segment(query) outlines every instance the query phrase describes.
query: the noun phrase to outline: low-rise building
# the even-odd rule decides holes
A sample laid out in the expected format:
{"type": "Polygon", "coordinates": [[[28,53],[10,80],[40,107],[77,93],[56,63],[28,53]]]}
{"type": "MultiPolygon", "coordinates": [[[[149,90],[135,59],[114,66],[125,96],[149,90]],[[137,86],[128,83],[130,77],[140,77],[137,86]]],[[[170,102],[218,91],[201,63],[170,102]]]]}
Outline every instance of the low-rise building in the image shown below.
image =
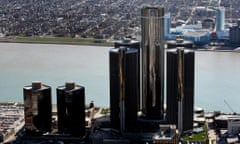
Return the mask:
{"type": "Polygon", "coordinates": [[[228,120],[228,133],[234,133],[235,134],[240,132],[240,117],[239,116],[237,117],[229,117],[228,120]]]}
{"type": "Polygon", "coordinates": [[[240,26],[239,25],[235,25],[235,26],[230,27],[229,35],[230,39],[229,37],[231,43],[236,44],[240,44],[240,26]]]}
{"type": "Polygon", "coordinates": [[[160,125],[160,129],[158,133],[157,133],[152,137],[153,141],[153,144],[178,144],[179,138],[179,134],[177,128],[176,130],[176,125],[160,125]]]}

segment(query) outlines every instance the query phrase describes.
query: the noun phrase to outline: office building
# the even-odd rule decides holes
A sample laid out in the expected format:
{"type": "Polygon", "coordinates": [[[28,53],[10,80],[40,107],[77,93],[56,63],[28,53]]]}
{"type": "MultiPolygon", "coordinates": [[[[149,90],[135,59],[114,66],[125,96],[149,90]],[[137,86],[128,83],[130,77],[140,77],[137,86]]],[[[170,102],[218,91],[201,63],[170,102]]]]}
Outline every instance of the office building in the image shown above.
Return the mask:
{"type": "Polygon", "coordinates": [[[218,7],[216,11],[217,12],[216,17],[216,30],[217,32],[222,31],[224,30],[225,22],[225,8],[223,7],[218,7]]]}
{"type": "Polygon", "coordinates": [[[240,25],[237,25],[230,27],[229,35],[229,39],[231,43],[236,44],[240,44],[240,25]]]}
{"type": "Polygon", "coordinates": [[[84,87],[77,85],[73,82],[68,82],[63,86],[61,86],[57,88],[57,105],[58,125],[58,131],[66,134],[70,134],[72,136],[78,136],[80,137],[85,135],[85,91],[84,87]]]}
{"type": "Polygon", "coordinates": [[[133,48],[119,47],[121,48],[115,48],[110,50],[109,54],[110,64],[109,63],[110,69],[110,109],[111,113],[110,116],[112,128],[118,130],[122,132],[134,132],[136,127],[138,107],[139,89],[139,83],[138,77],[139,79],[138,64],[138,50],[133,48]]]}
{"type": "Polygon", "coordinates": [[[130,48],[134,48],[138,50],[138,63],[137,61],[138,67],[138,71],[137,69],[138,75],[138,92],[137,90],[138,94],[137,93],[138,97],[138,109],[140,109],[140,41],[133,40],[126,38],[120,41],[116,41],[114,44],[114,48],[126,47],[130,48]]]}
{"type": "Polygon", "coordinates": [[[51,91],[51,87],[43,84],[38,81],[34,81],[36,82],[32,82],[32,85],[24,86],[23,90],[24,100],[24,108],[25,126],[26,134],[29,135],[43,134],[51,131],[52,124],[51,123],[52,118],[51,91]]]}
{"type": "Polygon", "coordinates": [[[183,131],[189,130],[193,128],[193,119],[194,97],[194,51],[188,49],[178,48],[176,49],[169,49],[167,52],[167,105],[166,116],[168,123],[172,124],[176,124],[180,132],[183,131]]]}
{"type": "Polygon", "coordinates": [[[235,116],[231,117],[229,117],[228,120],[227,124],[228,126],[228,133],[234,134],[238,134],[240,130],[240,118],[238,114],[237,116],[233,117],[235,116]]]}
{"type": "Polygon", "coordinates": [[[163,107],[164,101],[164,7],[157,7],[147,6],[142,8],[141,12],[142,34],[142,110],[143,116],[147,119],[163,119],[164,113],[164,105],[163,107]]]}
{"type": "Polygon", "coordinates": [[[179,138],[179,134],[177,128],[176,130],[176,125],[159,125],[160,128],[158,132],[152,137],[153,141],[153,144],[178,144],[179,138]]]}
{"type": "Polygon", "coordinates": [[[170,13],[167,13],[164,17],[164,35],[165,39],[168,39],[170,34],[171,22],[171,17],[170,13]]]}

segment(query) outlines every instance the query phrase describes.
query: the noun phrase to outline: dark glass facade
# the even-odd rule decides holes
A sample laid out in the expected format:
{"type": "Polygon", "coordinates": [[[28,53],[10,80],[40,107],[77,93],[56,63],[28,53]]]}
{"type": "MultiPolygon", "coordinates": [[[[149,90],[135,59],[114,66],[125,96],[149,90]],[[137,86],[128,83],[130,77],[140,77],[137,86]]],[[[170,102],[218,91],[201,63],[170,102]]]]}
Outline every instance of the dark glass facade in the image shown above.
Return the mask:
{"type": "Polygon", "coordinates": [[[138,55],[138,50],[131,48],[115,48],[110,50],[109,54],[110,64],[109,63],[110,69],[110,108],[111,112],[110,116],[112,128],[124,132],[131,132],[135,131],[137,119],[138,106],[139,92],[139,88],[138,55]]]}
{"type": "Polygon", "coordinates": [[[59,132],[63,132],[64,133],[69,134],[72,136],[84,136],[85,134],[85,91],[84,87],[78,85],[72,84],[73,86],[69,88],[68,89],[67,83],[65,86],[61,86],[57,88],[57,108],[58,114],[57,112],[58,118],[58,128],[59,132]]]}
{"type": "Polygon", "coordinates": [[[194,99],[194,72],[195,74],[194,67],[194,51],[185,49],[184,52],[183,59],[183,93],[184,97],[183,98],[179,98],[178,75],[179,68],[178,67],[178,56],[177,49],[172,49],[167,51],[167,107],[166,116],[168,123],[173,124],[178,124],[178,101],[182,100],[182,113],[183,111],[182,118],[182,125],[183,131],[189,130],[193,128],[193,119],[194,99]]]}
{"type": "Polygon", "coordinates": [[[142,33],[142,46],[141,44],[142,50],[142,110],[143,116],[148,119],[163,119],[164,113],[164,56],[164,7],[157,7],[147,6],[142,9],[141,13],[142,33]]]}
{"type": "Polygon", "coordinates": [[[229,35],[229,39],[231,43],[236,44],[240,44],[240,25],[236,25],[238,26],[234,26],[230,27],[229,35]]]}
{"type": "Polygon", "coordinates": [[[51,87],[46,85],[41,84],[41,82],[35,82],[31,85],[23,87],[24,102],[25,126],[26,134],[28,135],[43,134],[47,132],[51,132],[52,123],[51,125],[52,117],[52,113],[51,94],[51,87]]]}
{"type": "Polygon", "coordinates": [[[138,63],[137,61],[138,67],[138,71],[137,69],[138,73],[138,77],[139,75],[138,80],[138,88],[139,90],[137,96],[138,94],[138,109],[140,109],[140,104],[141,106],[140,99],[140,47],[141,49],[140,45],[140,41],[132,40],[123,40],[121,41],[117,41],[114,43],[114,47],[117,48],[123,47],[134,48],[138,50],[138,63]]]}

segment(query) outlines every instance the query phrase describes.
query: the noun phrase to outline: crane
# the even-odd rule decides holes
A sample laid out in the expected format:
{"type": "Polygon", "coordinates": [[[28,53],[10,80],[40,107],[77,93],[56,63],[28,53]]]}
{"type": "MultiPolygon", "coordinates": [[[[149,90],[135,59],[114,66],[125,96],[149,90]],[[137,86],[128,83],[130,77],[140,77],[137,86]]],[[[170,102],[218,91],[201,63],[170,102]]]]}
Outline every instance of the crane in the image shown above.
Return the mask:
{"type": "Polygon", "coordinates": [[[232,112],[234,115],[235,113],[233,109],[224,98],[224,102],[227,106],[232,112]]]}

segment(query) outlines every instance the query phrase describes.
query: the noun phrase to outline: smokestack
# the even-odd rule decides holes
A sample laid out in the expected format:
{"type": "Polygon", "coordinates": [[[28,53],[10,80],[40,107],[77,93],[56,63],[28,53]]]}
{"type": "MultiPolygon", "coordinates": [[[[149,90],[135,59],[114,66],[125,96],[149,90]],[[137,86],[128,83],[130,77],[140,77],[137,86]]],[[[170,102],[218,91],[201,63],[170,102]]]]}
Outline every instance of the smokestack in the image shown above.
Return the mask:
{"type": "Polygon", "coordinates": [[[164,7],[159,7],[147,6],[142,8],[141,12],[142,34],[142,110],[143,114],[148,118],[153,119],[162,119],[163,117],[164,110],[163,106],[164,102],[164,7]]]}

